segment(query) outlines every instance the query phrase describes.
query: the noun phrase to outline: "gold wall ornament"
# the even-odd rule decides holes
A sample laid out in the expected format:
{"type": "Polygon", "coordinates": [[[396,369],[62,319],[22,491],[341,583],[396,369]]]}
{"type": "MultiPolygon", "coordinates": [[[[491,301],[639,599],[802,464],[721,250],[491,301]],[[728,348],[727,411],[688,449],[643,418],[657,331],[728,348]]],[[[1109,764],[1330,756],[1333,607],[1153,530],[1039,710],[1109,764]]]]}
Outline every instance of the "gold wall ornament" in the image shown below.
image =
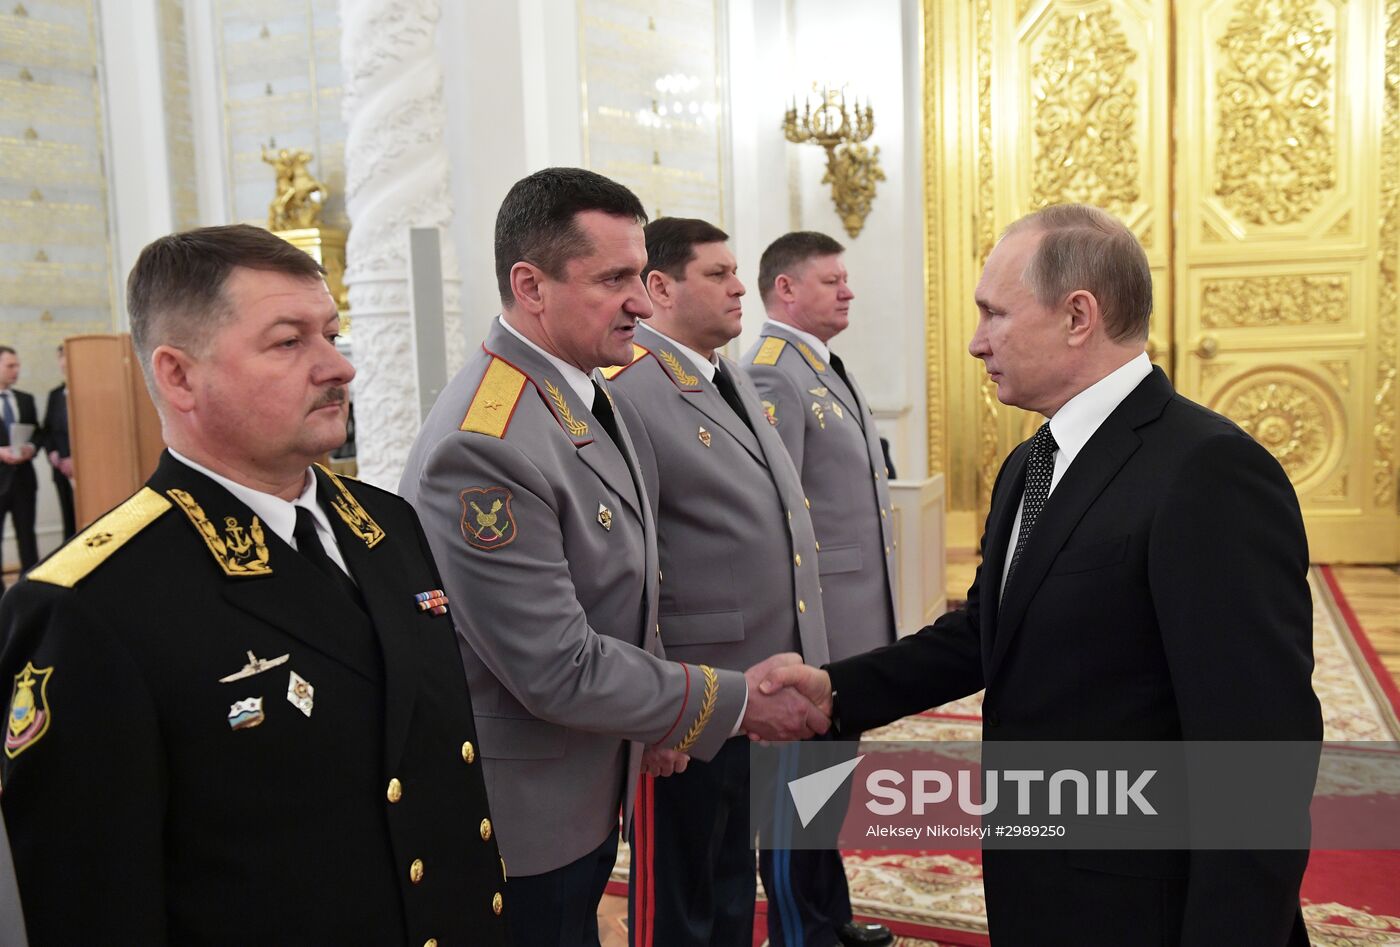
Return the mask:
{"type": "Polygon", "coordinates": [[[262,161],[272,166],[276,174],[274,196],[269,206],[268,230],[277,231],[312,228],[320,225],[323,206],[328,194],[326,187],[311,174],[308,167],[314,155],[302,149],[293,150],[285,148],[270,152],[265,146],[262,151],[262,161]]]}
{"type": "Polygon", "coordinates": [[[1275,457],[1295,485],[1329,474],[1340,457],[1340,446],[1346,434],[1340,429],[1342,413],[1332,402],[1335,397],[1312,380],[1294,372],[1270,371],[1261,375],[1243,376],[1213,399],[1212,407],[1232,419],[1275,457]]]}
{"type": "Polygon", "coordinates": [[[1400,510],[1396,481],[1396,442],[1400,427],[1397,423],[1397,395],[1395,381],[1400,360],[1400,188],[1400,0],[1388,0],[1385,6],[1386,23],[1380,168],[1381,191],[1379,204],[1383,209],[1380,232],[1377,359],[1375,377],[1375,415],[1371,433],[1375,444],[1372,474],[1373,500],[1380,509],[1390,511],[1400,510]]]}
{"type": "Polygon", "coordinates": [[[1241,219],[1261,226],[1295,223],[1316,207],[1324,195],[1336,188],[1336,149],[1332,115],[1334,31],[1327,28],[1313,0],[1246,0],[1239,4],[1217,44],[1222,60],[1216,77],[1219,141],[1217,146],[1215,194],[1241,219]]]}
{"type": "Polygon", "coordinates": [[[879,166],[879,147],[867,148],[863,143],[870,138],[874,128],[873,109],[868,99],[863,109],[857,101],[848,109],[844,90],[823,87],[819,94],[820,101],[816,108],[804,97],[802,111],[799,115],[796,97],[784,116],[783,129],[788,140],[794,143],[815,143],[827,152],[827,170],[820,183],[830,184],[833,202],[847,234],[854,239],[862,230],[876,194],[876,182],[885,180],[885,174],[879,166]]]}
{"type": "Polygon", "coordinates": [[[1050,26],[1031,72],[1034,125],[1033,205],[1037,208],[1058,203],[1090,203],[1124,217],[1139,200],[1139,164],[1135,131],[1138,85],[1127,73],[1137,58],[1111,8],[1059,15],[1050,26]]]}
{"type": "Polygon", "coordinates": [[[1247,327],[1290,326],[1344,322],[1351,310],[1348,277],[1344,274],[1306,275],[1211,279],[1203,281],[1201,291],[1201,324],[1205,327],[1247,327]]]}

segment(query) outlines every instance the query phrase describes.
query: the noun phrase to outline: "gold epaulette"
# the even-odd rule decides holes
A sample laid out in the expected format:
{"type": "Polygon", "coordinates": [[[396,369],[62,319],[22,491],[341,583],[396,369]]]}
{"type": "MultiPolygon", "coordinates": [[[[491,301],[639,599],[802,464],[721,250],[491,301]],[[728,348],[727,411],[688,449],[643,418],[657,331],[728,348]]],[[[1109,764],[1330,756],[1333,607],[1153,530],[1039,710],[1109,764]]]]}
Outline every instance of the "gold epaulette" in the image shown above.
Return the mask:
{"type": "Polygon", "coordinates": [[[144,488],[90,525],[42,563],[26,575],[31,580],[71,588],[102,564],[127,542],[169,510],[172,505],[168,499],[149,487],[144,488]]]}
{"type": "Polygon", "coordinates": [[[753,361],[754,365],[770,366],[775,365],[786,344],[786,340],[771,336],[766,338],[756,354],[753,361]]]}
{"type": "Polygon", "coordinates": [[[481,381],[460,427],[462,431],[480,433],[499,438],[504,436],[527,381],[527,375],[498,357],[493,358],[481,381]]]}
{"type": "Polygon", "coordinates": [[[602,368],[601,371],[605,379],[611,380],[628,367],[636,362],[648,354],[648,350],[639,344],[634,342],[632,349],[632,358],[626,365],[616,365],[602,368]]]}

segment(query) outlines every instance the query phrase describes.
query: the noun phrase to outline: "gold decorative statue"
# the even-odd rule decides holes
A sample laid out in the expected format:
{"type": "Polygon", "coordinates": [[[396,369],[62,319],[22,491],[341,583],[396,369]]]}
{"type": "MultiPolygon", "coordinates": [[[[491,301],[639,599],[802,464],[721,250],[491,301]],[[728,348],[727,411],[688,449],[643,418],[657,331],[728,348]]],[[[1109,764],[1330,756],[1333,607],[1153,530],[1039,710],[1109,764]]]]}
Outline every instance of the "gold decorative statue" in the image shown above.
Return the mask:
{"type": "Polygon", "coordinates": [[[786,138],[795,143],[812,142],[824,148],[827,155],[827,169],[821,183],[831,185],[832,198],[845,230],[853,239],[861,232],[875,196],[876,182],[885,180],[885,175],[878,163],[879,147],[868,148],[863,144],[874,131],[873,110],[869,102],[862,108],[858,102],[848,111],[844,91],[823,88],[820,93],[821,102],[815,110],[806,101],[799,117],[796,99],[786,112],[783,125],[786,138]]]}
{"type": "Polygon", "coordinates": [[[308,166],[314,155],[304,150],[291,150],[283,148],[271,153],[264,146],[261,159],[274,167],[276,174],[275,197],[269,206],[268,229],[274,232],[318,227],[327,191],[324,185],[310,174],[308,166]]]}

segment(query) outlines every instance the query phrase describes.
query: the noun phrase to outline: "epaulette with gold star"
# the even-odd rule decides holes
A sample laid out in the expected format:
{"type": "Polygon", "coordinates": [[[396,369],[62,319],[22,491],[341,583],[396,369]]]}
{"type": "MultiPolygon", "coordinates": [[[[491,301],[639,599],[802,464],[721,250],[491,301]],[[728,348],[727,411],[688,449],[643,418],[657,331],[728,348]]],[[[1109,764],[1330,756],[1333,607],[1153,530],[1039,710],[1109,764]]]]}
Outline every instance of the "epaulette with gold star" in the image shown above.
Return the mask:
{"type": "Polygon", "coordinates": [[[649,353],[648,349],[634,342],[632,348],[632,355],[631,359],[628,363],[621,365],[616,365],[602,368],[601,371],[605,379],[611,380],[649,353]]]}
{"type": "Polygon", "coordinates": [[[504,437],[528,378],[524,373],[499,357],[493,357],[479,385],[460,427],[461,431],[479,433],[498,438],[504,437]]]}
{"type": "Polygon", "coordinates": [[[68,588],[72,588],[115,554],[122,546],[172,508],[172,502],[148,486],[144,488],[90,525],[38,566],[27,574],[27,579],[68,588]]]}

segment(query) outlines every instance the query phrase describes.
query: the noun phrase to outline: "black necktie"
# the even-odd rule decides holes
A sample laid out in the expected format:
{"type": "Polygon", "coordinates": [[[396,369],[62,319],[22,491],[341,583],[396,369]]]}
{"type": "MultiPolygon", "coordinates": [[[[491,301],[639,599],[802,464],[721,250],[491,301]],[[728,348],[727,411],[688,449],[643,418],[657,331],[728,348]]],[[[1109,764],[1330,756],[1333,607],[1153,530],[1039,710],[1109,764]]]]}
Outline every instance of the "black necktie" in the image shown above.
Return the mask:
{"type": "Polygon", "coordinates": [[[1045,422],[1033,437],[1027,463],[1021,523],[1004,588],[1009,587],[1019,561],[1048,496],[1054,470],[1054,456],[1058,446],[1051,431],[1049,422],[1045,422]]]}
{"type": "Polygon", "coordinates": [[[592,413],[602,429],[612,440],[615,446],[622,451],[622,441],[610,400],[596,380],[591,381],[594,392],[592,413]]]}
{"type": "Polygon", "coordinates": [[[716,372],[713,380],[716,388],[741,421],[753,432],[753,427],[750,422],[736,387],[720,363],[716,367],[716,372]]]}
{"type": "Polygon", "coordinates": [[[854,392],[845,370],[843,361],[833,352],[829,352],[829,362],[831,366],[846,386],[854,392]]]}
{"type": "Polygon", "coordinates": [[[366,605],[358,587],[345,572],[328,554],[317,533],[314,517],[310,510],[303,506],[297,505],[294,535],[298,551],[314,566],[325,575],[361,609],[367,611],[366,605]]]}

